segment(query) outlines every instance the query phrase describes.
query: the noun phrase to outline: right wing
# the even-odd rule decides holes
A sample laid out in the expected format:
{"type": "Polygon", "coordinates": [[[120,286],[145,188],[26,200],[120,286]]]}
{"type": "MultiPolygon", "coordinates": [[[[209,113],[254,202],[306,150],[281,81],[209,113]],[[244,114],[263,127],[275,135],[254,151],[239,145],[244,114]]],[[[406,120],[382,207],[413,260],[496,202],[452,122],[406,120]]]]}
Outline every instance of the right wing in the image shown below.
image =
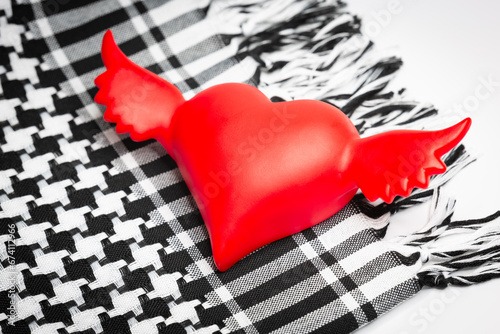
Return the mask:
{"type": "Polygon", "coordinates": [[[367,199],[373,201],[379,198],[390,204],[396,195],[409,196],[414,187],[428,188],[430,175],[440,174],[446,172],[446,167],[440,158],[460,142],[467,132],[471,124],[471,119],[467,118],[462,121],[446,129],[435,131],[395,130],[360,139],[354,148],[352,165],[349,172],[367,199]]]}

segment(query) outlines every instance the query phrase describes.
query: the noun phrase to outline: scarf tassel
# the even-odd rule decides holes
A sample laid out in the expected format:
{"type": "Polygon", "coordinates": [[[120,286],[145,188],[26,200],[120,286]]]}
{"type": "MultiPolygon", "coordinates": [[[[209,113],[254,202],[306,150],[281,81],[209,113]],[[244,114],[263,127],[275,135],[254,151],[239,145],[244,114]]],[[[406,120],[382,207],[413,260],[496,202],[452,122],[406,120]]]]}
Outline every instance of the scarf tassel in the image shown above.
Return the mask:
{"type": "Polygon", "coordinates": [[[432,208],[433,212],[430,219],[424,227],[413,234],[396,238],[389,240],[401,254],[413,254],[408,257],[418,254],[418,261],[420,261],[416,277],[422,286],[442,288],[452,285],[459,286],[466,286],[486,281],[500,276],[500,210],[486,217],[479,219],[452,221],[455,204],[455,200],[442,195],[439,187],[433,192],[432,201],[432,208]]]}
{"type": "Polygon", "coordinates": [[[357,17],[343,10],[345,3],[337,0],[284,0],[271,2],[263,0],[216,0],[211,2],[207,15],[213,21],[221,35],[227,37],[227,45],[237,45],[237,56],[242,59],[251,58],[257,65],[253,79],[258,88],[274,101],[301,99],[319,100],[334,105],[348,115],[362,136],[367,136],[389,130],[408,128],[422,129],[426,119],[437,114],[436,109],[432,106],[406,100],[404,96],[405,90],[401,89],[396,92],[386,91],[386,87],[402,65],[401,59],[381,53],[373,48],[373,43],[361,33],[361,22],[357,17]]]}

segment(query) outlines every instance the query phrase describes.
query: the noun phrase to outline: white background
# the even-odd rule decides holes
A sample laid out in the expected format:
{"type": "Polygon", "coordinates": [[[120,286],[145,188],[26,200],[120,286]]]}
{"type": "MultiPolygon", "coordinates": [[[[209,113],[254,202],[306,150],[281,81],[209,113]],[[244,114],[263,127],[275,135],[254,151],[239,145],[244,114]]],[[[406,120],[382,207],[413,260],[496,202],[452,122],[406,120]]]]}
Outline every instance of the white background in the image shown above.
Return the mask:
{"type": "MultiPolygon", "coordinates": [[[[472,119],[472,126],[464,142],[468,149],[479,155],[478,160],[457,175],[445,188],[446,192],[457,199],[454,219],[466,219],[483,217],[500,210],[500,2],[484,0],[474,1],[386,0],[348,0],[348,11],[359,15],[363,19],[364,31],[375,43],[377,49],[388,49],[403,59],[404,65],[394,83],[396,87],[406,87],[410,96],[418,101],[434,103],[449,125],[469,115],[472,119]],[[490,79],[497,84],[488,95],[482,80],[490,79]],[[476,98],[478,88],[480,98],[476,98]]],[[[359,331],[360,334],[406,334],[423,333],[427,334],[500,333],[500,278],[492,281],[465,288],[429,289],[423,291],[359,331]]],[[[423,205],[395,215],[391,222],[388,237],[415,230],[424,223],[428,216],[429,206],[423,205]]]]}

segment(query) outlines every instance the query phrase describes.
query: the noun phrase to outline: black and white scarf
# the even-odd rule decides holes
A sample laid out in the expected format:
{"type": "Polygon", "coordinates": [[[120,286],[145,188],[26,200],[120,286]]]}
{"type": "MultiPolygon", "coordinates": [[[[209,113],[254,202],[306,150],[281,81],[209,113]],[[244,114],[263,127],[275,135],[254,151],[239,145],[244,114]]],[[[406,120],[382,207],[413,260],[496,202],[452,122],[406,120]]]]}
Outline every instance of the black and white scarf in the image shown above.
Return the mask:
{"type": "Polygon", "coordinates": [[[203,221],[174,161],[156,141],[134,142],[126,135],[119,135],[102,118],[103,108],[92,101],[97,89],[92,81],[104,70],[99,49],[104,31],[112,29],[119,47],[135,62],[175,84],[187,99],[206,87],[223,82],[243,82],[255,85],[275,101],[304,98],[322,100],[337,106],[350,117],[362,136],[397,128],[423,129],[438,112],[431,106],[405,100],[404,91],[389,91],[386,87],[401,65],[400,59],[375,52],[369,39],[360,32],[360,20],[348,12],[342,2],[333,0],[219,0],[136,1],[132,0],[64,0],[34,1],[13,0],[0,2],[0,227],[0,324],[2,333],[251,333],[349,333],[364,326],[427,286],[469,285],[500,276],[500,212],[480,220],[452,221],[454,201],[441,195],[440,186],[473,160],[461,145],[446,157],[447,173],[434,177],[428,190],[417,190],[408,198],[397,198],[393,204],[372,205],[359,194],[344,209],[318,225],[268,245],[251,254],[224,273],[215,270],[209,240],[203,221]],[[392,213],[431,200],[434,213],[420,232],[394,239],[383,238],[392,213]],[[460,234],[460,241],[440,243],[446,236],[460,234]]]}

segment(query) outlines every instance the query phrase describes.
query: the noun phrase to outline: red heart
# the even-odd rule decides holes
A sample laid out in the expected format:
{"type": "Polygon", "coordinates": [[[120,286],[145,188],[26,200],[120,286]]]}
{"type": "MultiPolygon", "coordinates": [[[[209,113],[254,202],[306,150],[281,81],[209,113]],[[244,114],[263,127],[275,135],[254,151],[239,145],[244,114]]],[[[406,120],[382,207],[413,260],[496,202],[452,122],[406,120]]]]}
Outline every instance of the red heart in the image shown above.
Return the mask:
{"type": "Polygon", "coordinates": [[[446,168],[439,158],[460,141],[470,127],[470,119],[442,131],[395,131],[361,140],[351,121],[338,109],[323,102],[308,100],[273,103],[256,88],[243,84],[224,84],[205,89],[187,102],[173,85],[128,60],[118,48],[109,31],[104,37],[102,54],[107,71],[95,80],[100,89],[95,98],[96,102],[107,105],[105,119],[117,123],[116,132],[130,132],[133,140],[158,139],[177,163],[184,179],[197,203],[209,233],[215,262],[219,270],[226,270],[247,254],[271,242],[313,226],[329,217],[346,205],[360,187],[368,198],[373,200],[379,197],[389,202],[397,195],[407,196],[415,186],[426,187],[430,175],[443,172],[446,168]]]}

